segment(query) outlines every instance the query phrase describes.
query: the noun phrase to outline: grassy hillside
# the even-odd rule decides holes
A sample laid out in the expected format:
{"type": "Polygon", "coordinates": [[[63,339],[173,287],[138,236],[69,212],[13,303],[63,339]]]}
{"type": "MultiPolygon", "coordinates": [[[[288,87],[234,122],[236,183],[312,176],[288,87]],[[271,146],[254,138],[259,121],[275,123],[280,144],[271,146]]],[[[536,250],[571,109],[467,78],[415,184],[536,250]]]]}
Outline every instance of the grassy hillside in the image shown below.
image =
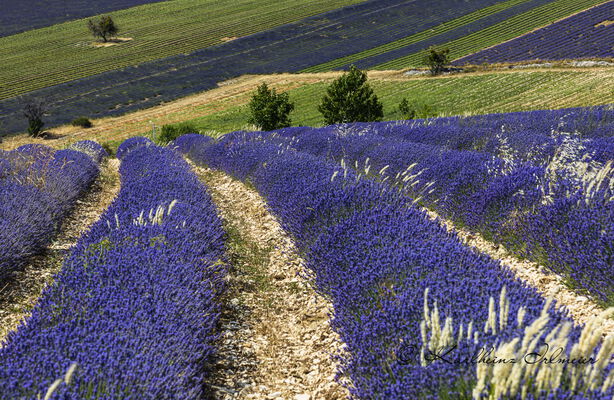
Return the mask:
{"type": "Polygon", "coordinates": [[[133,39],[110,47],[92,47],[93,40],[87,30],[85,20],[77,20],[12,36],[0,38],[0,59],[4,60],[0,67],[0,99],[11,97],[37,89],[99,73],[141,63],[146,61],[189,52],[205,47],[223,43],[233,38],[240,37],[341,7],[361,2],[361,0],[289,0],[281,2],[268,2],[264,0],[236,0],[223,2],[212,0],[177,0],[145,5],[111,13],[121,30],[119,36],[133,39]]]}
{"type": "MultiPolygon", "coordinates": [[[[369,75],[372,86],[384,104],[385,120],[401,119],[397,107],[403,97],[432,105],[439,116],[494,113],[597,105],[614,103],[614,91],[606,84],[614,79],[614,68],[595,68],[587,69],[554,68],[548,69],[485,71],[452,76],[432,77],[409,77],[398,71],[371,71],[369,75]]],[[[245,129],[248,111],[247,104],[256,87],[264,81],[281,91],[287,91],[296,105],[296,110],[292,115],[293,125],[319,126],[324,123],[317,110],[317,106],[329,83],[341,73],[335,72],[314,74],[288,74],[253,76],[246,76],[225,83],[216,89],[151,108],[117,117],[94,120],[94,128],[84,129],[67,126],[51,129],[56,134],[64,136],[59,139],[42,141],[46,144],[61,146],[86,138],[118,143],[127,137],[151,133],[152,127],[187,121],[212,134],[245,129]]],[[[6,149],[35,141],[22,134],[7,138],[1,146],[6,149]]]]}
{"type": "MultiPolygon", "coordinates": [[[[433,78],[407,78],[398,73],[385,73],[379,76],[375,73],[371,73],[373,88],[384,104],[384,120],[402,119],[397,106],[405,96],[409,100],[432,105],[439,116],[494,113],[585,106],[614,103],[614,91],[603,82],[614,79],[614,69],[586,71],[575,70],[542,70],[503,72],[491,72],[433,78]]],[[[245,126],[246,116],[248,112],[247,103],[251,94],[248,92],[234,98],[232,103],[227,102],[219,102],[210,108],[210,113],[189,120],[201,129],[228,132],[241,129],[245,126]]],[[[323,79],[319,82],[307,82],[293,89],[290,83],[274,84],[283,88],[287,85],[291,100],[296,101],[296,110],[292,116],[293,125],[316,126],[324,124],[321,114],[317,111],[317,107],[331,79],[323,79]]]]}

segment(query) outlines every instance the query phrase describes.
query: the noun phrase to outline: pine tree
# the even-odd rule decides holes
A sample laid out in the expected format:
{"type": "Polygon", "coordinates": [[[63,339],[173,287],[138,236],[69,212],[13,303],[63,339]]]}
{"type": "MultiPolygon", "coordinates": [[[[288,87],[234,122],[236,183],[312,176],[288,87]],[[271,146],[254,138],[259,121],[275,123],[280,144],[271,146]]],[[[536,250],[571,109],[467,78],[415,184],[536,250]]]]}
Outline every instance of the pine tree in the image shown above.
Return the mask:
{"type": "Polygon", "coordinates": [[[294,103],[289,101],[289,97],[287,93],[278,93],[273,89],[269,89],[265,82],[257,88],[257,92],[253,95],[249,104],[250,112],[248,123],[256,125],[260,129],[267,131],[288,127],[292,124],[289,115],[294,109],[294,103]]]}
{"type": "Polygon", "coordinates": [[[337,79],[328,87],[327,92],[317,110],[322,114],[327,125],[339,123],[380,121],[383,117],[383,106],[367,82],[367,74],[352,65],[349,71],[337,79]]]}

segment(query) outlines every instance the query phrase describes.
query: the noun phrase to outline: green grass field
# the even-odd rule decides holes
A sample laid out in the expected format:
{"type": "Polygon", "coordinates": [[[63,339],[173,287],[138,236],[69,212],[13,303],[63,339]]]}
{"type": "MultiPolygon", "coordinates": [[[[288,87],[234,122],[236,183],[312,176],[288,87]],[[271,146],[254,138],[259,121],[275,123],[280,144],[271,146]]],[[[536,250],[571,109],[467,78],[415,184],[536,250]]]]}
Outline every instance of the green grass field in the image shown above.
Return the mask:
{"type": "Polygon", "coordinates": [[[86,20],[78,20],[0,38],[0,93],[0,99],[12,97],[37,89],[111,70],[119,69],[147,61],[190,52],[235,38],[266,30],[277,26],[341,7],[361,2],[363,0],[288,0],[281,2],[270,2],[263,0],[234,0],[221,2],[214,0],[176,0],[146,5],[110,13],[121,30],[118,36],[133,39],[110,47],[92,47],[93,40],[86,27],[86,20]]]}
{"type": "MultiPolygon", "coordinates": [[[[497,72],[469,74],[465,76],[455,76],[401,80],[371,79],[371,85],[384,104],[384,120],[402,119],[397,106],[405,96],[409,100],[431,105],[439,116],[478,114],[587,106],[614,103],[614,93],[603,83],[614,78],[614,69],[581,71],[565,70],[497,72]]],[[[292,115],[293,126],[319,126],[324,124],[317,107],[329,83],[321,83],[309,84],[288,91],[290,97],[296,104],[296,110],[292,115]]],[[[248,111],[247,103],[249,96],[243,96],[242,101],[205,116],[188,120],[202,130],[213,130],[224,133],[242,129],[246,126],[248,111]]]]}

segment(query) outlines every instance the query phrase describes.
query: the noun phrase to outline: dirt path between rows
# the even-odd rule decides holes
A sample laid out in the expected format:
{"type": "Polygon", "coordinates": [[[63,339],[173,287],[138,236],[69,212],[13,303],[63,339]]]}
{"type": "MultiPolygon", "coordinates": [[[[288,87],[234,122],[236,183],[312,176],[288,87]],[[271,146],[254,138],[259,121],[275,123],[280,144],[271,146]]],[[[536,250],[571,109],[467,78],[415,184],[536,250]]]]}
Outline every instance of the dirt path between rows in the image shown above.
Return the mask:
{"type": "MultiPolygon", "coordinates": [[[[581,324],[585,324],[602,313],[604,309],[585,296],[579,295],[566,286],[563,277],[548,270],[536,263],[519,259],[503,247],[486,240],[480,236],[455,226],[452,222],[439,216],[433,211],[425,210],[432,220],[438,220],[449,231],[456,233],[460,240],[477,251],[488,255],[492,258],[498,260],[507,267],[520,279],[536,289],[545,297],[551,297],[555,300],[559,308],[563,307],[568,310],[573,320],[581,324]]],[[[605,324],[604,335],[614,334],[614,319],[608,319],[605,324]]]]}
{"type": "Polygon", "coordinates": [[[313,290],[312,281],[305,277],[304,264],[292,241],[266,207],[265,202],[255,190],[221,172],[205,168],[194,167],[197,174],[208,187],[228,234],[228,254],[232,265],[229,277],[229,290],[224,301],[226,307],[222,315],[222,337],[218,345],[219,353],[212,384],[215,391],[211,396],[217,399],[248,399],[335,400],[349,397],[347,389],[335,380],[337,365],[333,358],[344,350],[340,340],[329,324],[331,305],[313,290]]]}
{"type": "Polygon", "coordinates": [[[60,270],[64,259],[68,251],[99,217],[104,210],[108,207],[119,191],[119,175],[118,171],[119,163],[118,159],[110,159],[103,162],[99,175],[90,188],[77,202],[75,206],[64,219],[59,231],[52,242],[43,253],[32,258],[30,262],[20,271],[16,272],[11,279],[1,284],[0,291],[0,347],[9,332],[17,328],[30,313],[45,287],[53,281],[54,277],[60,270]]]}

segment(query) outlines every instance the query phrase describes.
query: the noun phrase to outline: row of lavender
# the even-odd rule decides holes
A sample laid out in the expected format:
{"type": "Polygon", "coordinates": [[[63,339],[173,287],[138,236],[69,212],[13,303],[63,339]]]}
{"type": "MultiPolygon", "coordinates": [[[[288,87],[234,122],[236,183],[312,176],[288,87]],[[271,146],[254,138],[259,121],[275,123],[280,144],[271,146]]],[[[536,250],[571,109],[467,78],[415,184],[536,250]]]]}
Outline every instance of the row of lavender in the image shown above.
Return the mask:
{"type": "Polygon", "coordinates": [[[93,142],[86,141],[77,143],[70,149],[56,151],[49,147],[41,145],[26,145],[11,151],[0,151],[0,280],[7,278],[16,270],[23,266],[29,257],[41,251],[50,241],[62,219],[73,206],[80,195],[93,183],[99,172],[99,165],[106,153],[100,146],[93,142]]]}
{"type": "Polygon", "coordinates": [[[593,107],[506,113],[472,116],[457,116],[424,120],[412,120],[372,123],[358,123],[346,125],[342,128],[352,132],[369,131],[384,137],[440,146],[450,150],[475,150],[490,153],[516,163],[526,161],[544,166],[551,161],[564,143],[574,141],[583,153],[598,162],[605,162],[614,156],[614,104],[593,107]]]}
{"type": "Polygon", "coordinates": [[[223,230],[211,199],[185,161],[176,152],[155,146],[146,140],[133,139],[123,143],[118,152],[123,159],[120,169],[122,185],[118,196],[96,224],[82,237],[66,260],[53,285],[46,289],[26,324],[10,334],[0,352],[0,397],[14,399],[200,399],[206,390],[207,362],[213,353],[214,330],[219,314],[217,299],[224,287],[223,230]]]}
{"type": "MultiPolygon", "coordinates": [[[[373,174],[383,170],[383,176],[377,176],[403,188],[423,204],[460,225],[481,233],[487,238],[503,244],[521,256],[534,260],[567,278],[570,285],[606,304],[614,302],[613,258],[614,228],[614,138],[602,136],[603,127],[612,126],[613,110],[598,109],[587,119],[588,110],[575,110],[577,115],[583,117],[584,125],[575,119],[568,119],[566,127],[574,126],[574,135],[537,126],[530,128],[533,118],[553,113],[541,112],[515,115],[522,124],[514,125],[497,115],[465,120],[443,119],[416,126],[405,123],[356,124],[352,126],[336,126],[319,129],[292,128],[276,132],[277,140],[296,149],[361,168],[363,174],[373,174]],[[449,148],[473,148],[479,142],[486,151],[454,150],[449,148]],[[493,123],[489,129],[488,119],[493,123]]],[[[551,124],[561,124],[550,119],[551,124]]]]}
{"type": "Polygon", "coordinates": [[[614,58],[614,26],[611,21],[614,14],[614,2],[610,1],[603,4],[507,42],[456,60],[454,65],[505,62],[513,62],[533,60],[558,60],[580,58],[614,58]]]}
{"type": "MultiPolygon", "coordinates": [[[[489,369],[484,363],[477,367],[470,357],[489,347],[513,349],[515,356],[527,350],[526,342],[534,346],[556,336],[565,349],[588,355],[596,349],[571,344],[581,333],[570,325],[567,317],[555,311],[534,290],[518,280],[496,261],[474,252],[412,205],[412,200],[385,184],[360,178],[351,170],[312,155],[288,149],[287,143],[280,143],[273,135],[229,134],[216,143],[193,134],[181,138],[174,144],[196,162],[220,169],[254,185],[306,255],[307,266],[316,273],[317,288],[332,301],[335,311],[332,324],[348,347],[349,355],[343,361],[343,372],[351,378],[353,396],[367,399],[446,398],[486,398],[489,392],[500,393],[496,398],[521,398],[517,385],[523,385],[531,398],[540,398],[546,393],[561,399],[608,398],[612,396],[611,381],[603,382],[612,366],[606,360],[598,374],[578,378],[572,391],[571,367],[562,367],[549,379],[535,379],[540,368],[531,369],[521,362],[506,371],[489,369]],[[557,325],[559,332],[546,336],[557,325]]],[[[609,343],[600,350],[609,354],[611,347],[609,343]]],[[[582,332],[585,341],[590,333],[582,332]]]]}

